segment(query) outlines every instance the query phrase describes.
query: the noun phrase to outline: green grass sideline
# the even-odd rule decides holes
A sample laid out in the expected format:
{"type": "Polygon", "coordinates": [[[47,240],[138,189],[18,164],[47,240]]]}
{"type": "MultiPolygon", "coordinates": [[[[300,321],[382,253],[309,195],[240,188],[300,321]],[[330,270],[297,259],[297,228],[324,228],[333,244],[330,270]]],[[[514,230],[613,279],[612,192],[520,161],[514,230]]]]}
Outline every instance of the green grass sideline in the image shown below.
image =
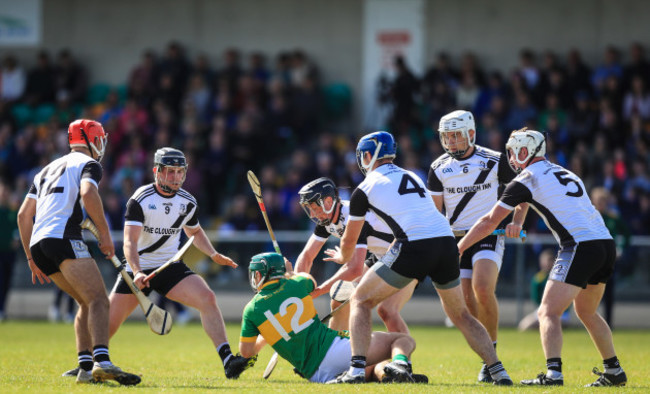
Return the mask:
{"type": "MultiPolygon", "coordinates": [[[[469,348],[458,330],[440,327],[416,326],[411,328],[418,345],[413,357],[415,372],[429,375],[430,385],[372,385],[336,387],[312,384],[294,375],[287,361],[280,361],[271,379],[265,381],[260,377],[272,353],[268,348],[263,351],[255,367],[245,372],[238,381],[230,381],[225,379],[220,361],[209,340],[198,323],[175,327],[169,335],[160,337],[150,332],[145,323],[129,322],[122,327],[111,343],[110,347],[112,360],[123,369],[142,375],[142,383],[134,388],[124,388],[112,383],[90,386],[76,385],[73,379],[59,377],[62,372],[76,365],[76,357],[72,325],[27,321],[0,323],[0,392],[117,392],[136,389],[138,393],[169,392],[203,392],[215,390],[230,392],[335,393],[344,392],[395,392],[422,393],[426,392],[475,393],[499,391],[520,392],[524,390],[568,392],[592,392],[604,389],[588,389],[581,387],[597,378],[589,372],[595,366],[602,370],[601,360],[584,329],[565,330],[565,343],[563,355],[565,382],[564,388],[529,388],[518,385],[512,388],[499,388],[474,383],[480,366],[479,359],[469,348]]],[[[498,353],[516,383],[521,379],[533,377],[544,369],[544,359],[537,331],[521,333],[511,329],[501,329],[498,353]]],[[[614,336],[622,365],[626,370],[629,381],[626,390],[638,392],[650,392],[650,331],[616,330],[614,336]]],[[[239,325],[228,324],[228,334],[235,351],[239,336],[239,325]]]]}

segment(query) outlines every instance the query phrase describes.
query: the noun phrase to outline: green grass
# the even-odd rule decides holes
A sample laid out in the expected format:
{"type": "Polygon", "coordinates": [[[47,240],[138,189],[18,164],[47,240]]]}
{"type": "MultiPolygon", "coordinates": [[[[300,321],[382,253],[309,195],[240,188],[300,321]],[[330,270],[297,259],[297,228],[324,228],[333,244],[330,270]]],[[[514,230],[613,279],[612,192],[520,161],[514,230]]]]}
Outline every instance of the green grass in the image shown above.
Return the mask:
{"type": "MultiPolygon", "coordinates": [[[[0,324],[0,392],[111,392],[133,390],[140,392],[200,392],[216,390],[231,392],[333,393],[344,392],[437,392],[461,393],[529,390],[535,392],[593,392],[607,389],[586,389],[581,386],[596,380],[590,371],[594,365],[602,369],[601,361],[586,332],[581,329],[565,330],[563,355],[565,386],[561,388],[528,388],[518,385],[513,388],[500,388],[474,383],[480,366],[479,358],[469,349],[458,329],[418,326],[411,328],[418,345],[413,357],[415,372],[427,374],[430,378],[430,385],[395,385],[331,386],[312,384],[294,375],[287,361],[280,361],[271,379],[265,381],[260,377],[272,353],[268,348],[263,351],[255,367],[247,371],[236,381],[226,381],[216,351],[198,323],[175,327],[169,336],[159,337],[149,331],[143,322],[126,323],[111,342],[111,359],[123,369],[142,375],[142,384],[132,388],[124,388],[112,383],[89,386],[77,386],[72,378],[62,378],[59,374],[76,365],[76,354],[72,325],[41,322],[10,322],[0,324]]],[[[537,332],[520,333],[510,329],[501,329],[498,352],[514,381],[533,377],[546,367],[537,332]]],[[[618,353],[629,380],[627,391],[650,392],[650,332],[617,330],[614,337],[618,353]]],[[[228,325],[228,334],[235,346],[239,338],[238,325],[228,325]]]]}

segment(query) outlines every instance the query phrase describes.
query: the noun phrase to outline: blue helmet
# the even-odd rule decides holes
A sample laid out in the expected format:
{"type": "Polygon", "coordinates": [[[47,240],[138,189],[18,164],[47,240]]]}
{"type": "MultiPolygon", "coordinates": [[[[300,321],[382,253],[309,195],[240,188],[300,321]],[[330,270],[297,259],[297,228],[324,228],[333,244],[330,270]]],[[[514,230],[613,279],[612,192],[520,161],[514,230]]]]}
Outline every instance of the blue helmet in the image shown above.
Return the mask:
{"type": "Polygon", "coordinates": [[[364,135],[359,141],[356,150],[357,163],[361,172],[365,175],[370,171],[377,160],[396,157],[396,143],[394,137],[389,132],[379,131],[364,135]],[[363,162],[363,157],[367,151],[371,154],[372,158],[369,164],[365,165],[363,162]]]}

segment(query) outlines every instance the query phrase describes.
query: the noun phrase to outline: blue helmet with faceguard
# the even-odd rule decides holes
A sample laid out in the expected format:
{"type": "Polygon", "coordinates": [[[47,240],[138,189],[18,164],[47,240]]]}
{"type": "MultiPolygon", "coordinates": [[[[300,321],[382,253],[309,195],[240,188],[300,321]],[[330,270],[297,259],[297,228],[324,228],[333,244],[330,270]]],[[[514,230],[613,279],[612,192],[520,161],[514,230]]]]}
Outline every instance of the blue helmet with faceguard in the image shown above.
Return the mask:
{"type": "Polygon", "coordinates": [[[377,160],[388,158],[395,158],[397,146],[394,137],[389,133],[385,131],[377,131],[363,136],[359,141],[356,150],[357,163],[361,172],[365,175],[371,170],[377,160]],[[366,152],[370,153],[371,157],[371,161],[366,165],[363,160],[366,152]]]}

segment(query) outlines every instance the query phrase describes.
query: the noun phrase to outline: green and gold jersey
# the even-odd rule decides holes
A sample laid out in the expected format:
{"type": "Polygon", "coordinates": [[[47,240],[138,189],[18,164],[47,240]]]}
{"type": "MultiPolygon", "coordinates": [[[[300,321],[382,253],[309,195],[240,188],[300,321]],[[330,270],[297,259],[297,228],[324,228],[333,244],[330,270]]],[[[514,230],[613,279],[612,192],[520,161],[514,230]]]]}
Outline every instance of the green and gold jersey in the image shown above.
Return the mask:
{"type": "Polygon", "coordinates": [[[261,290],[246,306],[243,313],[240,342],[255,342],[258,335],[262,335],[266,341],[280,356],[288,361],[306,378],[311,377],[315,372],[324,358],[332,343],[339,333],[334,330],[330,329],[320,322],[310,292],[314,290],[315,285],[311,277],[297,276],[290,279],[273,280],[264,285],[261,290]]]}

